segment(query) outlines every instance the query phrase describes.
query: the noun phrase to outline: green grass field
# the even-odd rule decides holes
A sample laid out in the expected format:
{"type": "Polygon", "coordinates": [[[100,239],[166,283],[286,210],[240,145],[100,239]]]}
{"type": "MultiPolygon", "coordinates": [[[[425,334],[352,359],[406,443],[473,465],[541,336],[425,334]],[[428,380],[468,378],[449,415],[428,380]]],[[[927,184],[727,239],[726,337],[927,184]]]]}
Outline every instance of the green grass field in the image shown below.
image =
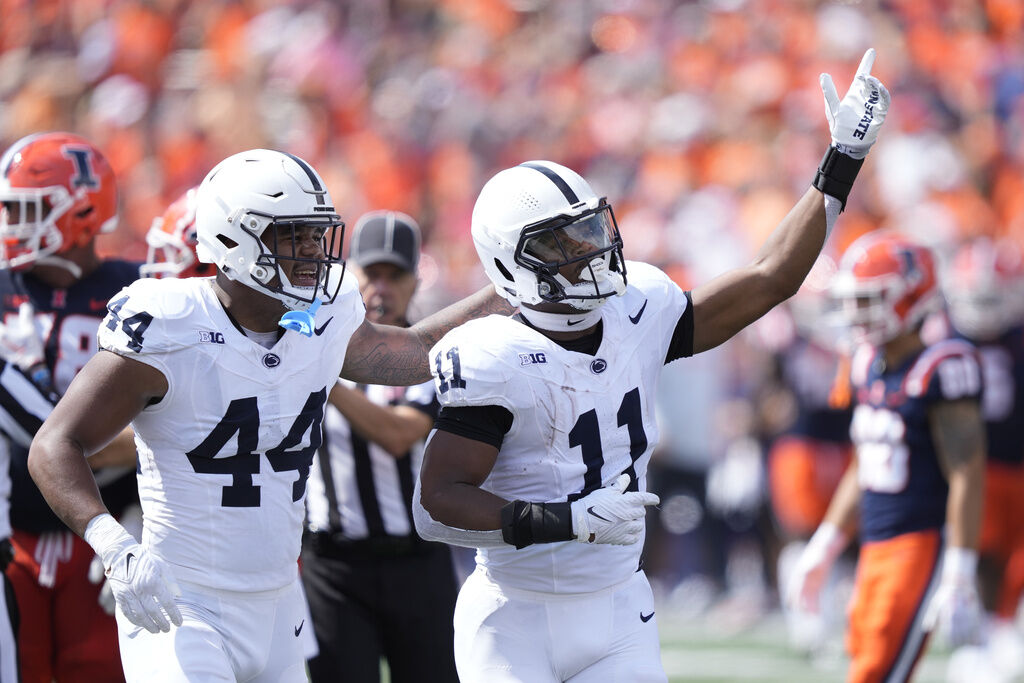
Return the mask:
{"type": "MultiPolygon", "coordinates": [[[[718,683],[733,682],[826,683],[843,681],[847,662],[838,645],[829,654],[812,661],[787,647],[785,626],[778,612],[768,614],[749,627],[740,630],[718,626],[701,617],[684,620],[675,617],[666,609],[658,613],[662,645],[662,660],[671,683],[718,683]]],[[[945,683],[948,653],[928,653],[918,667],[914,683],[945,683]]]]}

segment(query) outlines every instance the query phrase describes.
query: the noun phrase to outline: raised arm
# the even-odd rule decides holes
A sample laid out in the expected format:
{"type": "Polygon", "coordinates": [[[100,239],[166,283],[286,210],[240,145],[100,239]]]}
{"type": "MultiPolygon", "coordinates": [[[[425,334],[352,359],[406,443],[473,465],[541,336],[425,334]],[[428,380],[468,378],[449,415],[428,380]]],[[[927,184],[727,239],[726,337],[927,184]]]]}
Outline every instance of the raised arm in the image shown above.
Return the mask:
{"type": "Polygon", "coordinates": [[[341,376],[357,383],[408,386],[421,383],[430,379],[428,351],[449,330],[469,320],[492,314],[509,315],[515,309],[497,295],[491,284],[476,293],[439,311],[409,328],[380,325],[364,322],[355,332],[349,342],[341,376]]]}
{"type": "Polygon", "coordinates": [[[796,293],[820,252],[830,230],[843,207],[863,160],[878,134],[889,108],[889,94],[877,78],[870,75],[875,53],[869,48],[862,60],[852,86],[840,102],[830,76],[822,74],[821,81],[832,140],[812,185],[772,233],[751,264],[725,274],[693,290],[694,353],[705,351],[724,342],[772,308],[796,293]]]}
{"type": "Polygon", "coordinates": [[[719,346],[783,301],[795,294],[820,252],[826,236],[825,203],[823,194],[811,186],[769,237],[752,263],[724,274],[692,290],[694,329],[694,354],[719,346]]]}

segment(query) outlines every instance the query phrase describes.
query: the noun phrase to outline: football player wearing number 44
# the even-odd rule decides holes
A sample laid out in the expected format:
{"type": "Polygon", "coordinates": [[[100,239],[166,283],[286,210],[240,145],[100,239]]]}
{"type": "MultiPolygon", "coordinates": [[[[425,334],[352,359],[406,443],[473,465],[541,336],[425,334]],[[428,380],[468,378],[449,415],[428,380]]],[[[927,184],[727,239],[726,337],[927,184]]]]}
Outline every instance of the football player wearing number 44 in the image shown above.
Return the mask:
{"type": "Polygon", "coordinates": [[[522,309],[515,317],[492,316],[463,325],[445,336],[430,352],[441,411],[425,454],[413,507],[418,531],[424,537],[477,548],[477,567],[460,592],[455,615],[455,656],[460,679],[465,682],[664,681],[651,589],[639,565],[646,507],[659,501],[645,490],[647,465],[658,438],[653,409],[660,369],[664,364],[717,346],[796,292],[819,253],[888,111],[889,93],[870,73],[875,51],[867,51],[848,94],[840,101],[828,75],[821,76],[832,141],[811,187],[769,237],[754,262],[685,293],[652,265],[624,261],[620,235],[610,206],[575,171],[547,161],[529,162],[500,172],[485,185],[473,209],[472,236],[485,270],[498,292],[522,309]]]}
{"type": "Polygon", "coordinates": [[[307,477],[318,446],[328,389],[339,375],[360,383],[408,385],[428,380],[427,349],[455,325],[482,314],[512,310],[489,287],[409,328],[379,326],[364,320],[364,308],[353,275],[345,273],[340,256],[343,224],[318,173],[301,158],[270,150],[250,150],[225,159],[206,176],[196,195],[198,260],[217,265],[215,277],[139,280],[115,295],[99,334],[100,351],[81,371],[34,439],[28,461],[31,473],[53,510],[101,556],[116,600],[120,648],[126,678],[131,681],[307,681],[300,634],[307,625],[296,579],[307,477]],[[131,422],[138,447],[138,482],[145,523],[140,544],[104,508],[85,458],[131,422]]]}

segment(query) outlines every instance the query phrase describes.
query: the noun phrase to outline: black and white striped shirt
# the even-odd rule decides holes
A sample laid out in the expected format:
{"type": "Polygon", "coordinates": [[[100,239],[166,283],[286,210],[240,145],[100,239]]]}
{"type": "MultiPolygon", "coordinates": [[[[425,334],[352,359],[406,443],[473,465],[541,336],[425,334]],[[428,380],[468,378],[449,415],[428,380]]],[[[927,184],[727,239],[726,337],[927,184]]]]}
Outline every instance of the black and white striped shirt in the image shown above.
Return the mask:
{"type": "MultiPolygon", "coordinates": [[[[415,482],[422,461],[423,443],[417,443],[406,457],[396,458],[375,443],[369,442],[353,431],[338,409],[328,403],[324,421],[325,446],[315,459],[309,476],[306,502],[308,527],[313,532],[330,531],[352,540],[390,536],[406,537],[415,534],[411,511],[411,504],[415,482]]],[[[344,384],[364,392],[368,399],[379,405],[408,405],[422,411],[432,419],[436,416],[438,407],[432,381],[406,388],[375,385],[358,385],[342,380],[344,384]]]]}
{"type": "Polygon", "coordinates": [[[10,466],[10,444],[16,444],[26,449],[30,446],[33,437],[52,410],[57,400],[56,395],[39,389],[17,366],[0,359],[0,430],[6,438],[0,439],[0,539],[8,538],[11,534],[9,511],[11,489],[10,466]]]}

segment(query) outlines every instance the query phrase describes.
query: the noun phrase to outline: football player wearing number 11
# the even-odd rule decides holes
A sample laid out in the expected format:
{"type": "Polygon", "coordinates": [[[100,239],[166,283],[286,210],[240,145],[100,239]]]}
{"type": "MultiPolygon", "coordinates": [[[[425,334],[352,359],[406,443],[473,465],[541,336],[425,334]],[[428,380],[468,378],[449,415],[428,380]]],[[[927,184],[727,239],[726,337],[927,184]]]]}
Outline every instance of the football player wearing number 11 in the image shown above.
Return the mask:
{"type": "Polygon", "coordinates": [[[307,628],[296,576],[307,478],[320,438],[327,392],[339,375],[359,383],[409,385],[428,380],[427,350],[451,327],[477,315],[511,310],[489,287],[410,328],[382,327],[364,320],[364,309],[354,276],[345,273],[340,256],[342,224],[319,174],[302,159],[277,151],[253,150],[228,157],[209,173],[198,189],[196,215],[199,261],[217,265],[215,277],[138,280],[113,297],[99,332],[100,351],[81,371],[35,437],[28,468],[53,510],[101,556],[116,603],[122,663],[128,681],[307,681],[300,633],[307,628]],[[132,422],[138,449],[137,473],[145,523],[139,544],[104,509],[85,458],[132,422]]]}
{"type": "Polygon", "coordinates": [[[576,172],[548,161],[530,162],[500,172],[485,185],[474,207],[471,232],[485,270],[498,292],[522,309],[515,317],[492,316],[467,323],[446,335],[430,352],[442,410],[425,453],[414,508],[417,530],[424,537],[477,548],[477,567],[460,592],[455,615],[455,656],[460,679],[466,683],[664,681],[651,589],[639,565],[646,507],[659,501],[645,490],[647,465],[658,438],[653,402],[662,365],[717,346],[796,292],[819,253],[887,113],[890,95],[870,73],[875,51],[867,51],[848,94],[840,101],[828,75],[821,76],[832,141],[811,187],[777,227],[752,263],[685,293],[655,267],[623,260],[622,243],[610,205],[576,172]]]}

